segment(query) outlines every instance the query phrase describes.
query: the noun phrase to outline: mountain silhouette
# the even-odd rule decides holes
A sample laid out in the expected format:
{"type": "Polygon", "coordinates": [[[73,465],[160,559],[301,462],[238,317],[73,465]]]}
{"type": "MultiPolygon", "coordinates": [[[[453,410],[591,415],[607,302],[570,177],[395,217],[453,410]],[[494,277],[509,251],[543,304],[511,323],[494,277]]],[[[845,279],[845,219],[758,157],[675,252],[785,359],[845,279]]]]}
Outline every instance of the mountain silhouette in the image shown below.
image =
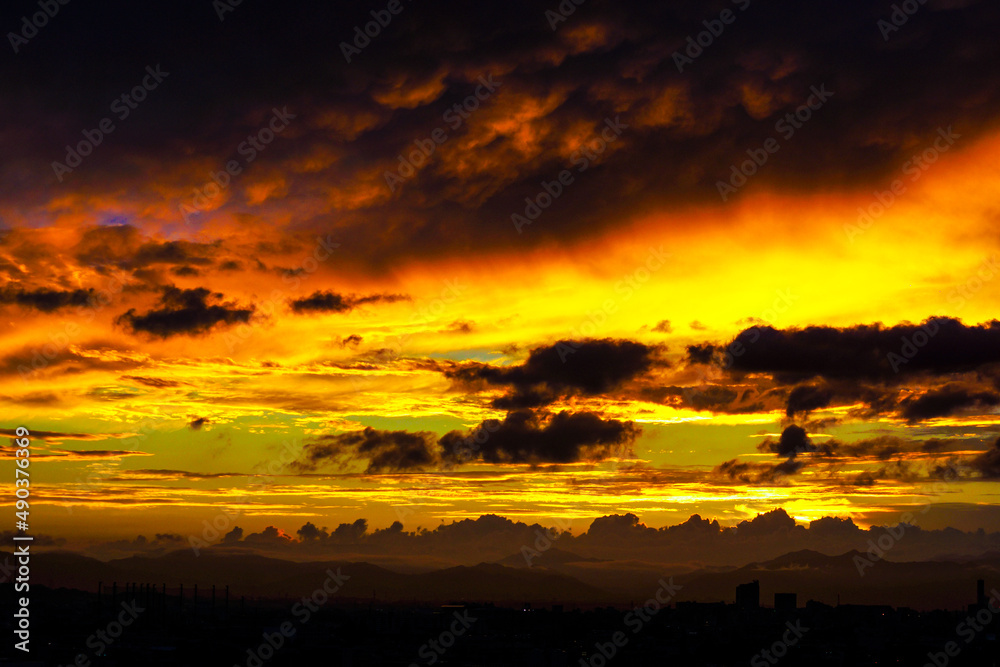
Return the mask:
{"type": "Polygon", "coordinates": [[[328,570],[338,571],[350,578],[337,596],[346,600],[375,598],[388,601],[443,602],[457,600],[504,603],[549,602],[594,603],[608,598],[607,592],[564,575],[539,569],[518,569],[493,563],[453,567],[422,573],[401,573],[363,562],[297,562],[245,554],[221,555],[204,550],[199,556],[185,549],[157,557],[137,556],[105,562],[69,552],[52,552],[33,555],[35,581],[43,585],[93,591],[102,581],[106,592],[115,581],[122,592],[127,582],[150,583],[159,588],[163,583],[173,590],[183,582],[186,596],[193,595],[193,585],[199,585],[202,596],[214,584],[220,591],[228,584],[233,595],[294,598],[309,594],[326,581],[328,570]]]}
{"type": "Polygon", "coordinates": [[[229,584],[232,595],[289,598],[305,596],[324,584],[328,570],[339,571],[350,578],[338,595],[343,600],[364,600],[437,602],[464,601],[507,603],[619,604],[646,599],[655,592],[660,578],[673,577],[682,587],[677,601],[733,602],[737,585],[759,580],[761,605],[770,607],[775,593],[797,592],[800,605],[811,599],[826,603],[905,606],[917,609],[949,608],[961,609],[974,600],[976,579],[987,579],[989,589],[1000,584],[1000,557],[993,553],[968,561],[900,562],[872,559],[872,555],[856,551],[831,556],[807,549],[729,569],[672,570],[669,566],[636,561],[608,561],[581,557],[568,551],[550,549],[538,555],[528,567],[522,554],[515,554],[494,563],[449,567],[426,572],[400,572],[365,562],[326,561],[298,562],[241,553],[175,551],[161,556],[135,556],[106,562],[64,551],[33,554],[33,580],[45,586],[94,591],[100,581],[108,591],[114,581],[122,592],[127,582],[166,586],[173,591],[183,582],[187,596],[197,583],[203,596],[213,584],[219,591],[229,584]]]}
{"type": "Polygon", "coordinates": [[[545,551],[528,551],[515,554],[496,561],[500,565],[516,568],[530,568],[553,569],[572,563],[603,562],[602,559],[583,557],[571,552],[555,548],[551,548],[545,551]]]}

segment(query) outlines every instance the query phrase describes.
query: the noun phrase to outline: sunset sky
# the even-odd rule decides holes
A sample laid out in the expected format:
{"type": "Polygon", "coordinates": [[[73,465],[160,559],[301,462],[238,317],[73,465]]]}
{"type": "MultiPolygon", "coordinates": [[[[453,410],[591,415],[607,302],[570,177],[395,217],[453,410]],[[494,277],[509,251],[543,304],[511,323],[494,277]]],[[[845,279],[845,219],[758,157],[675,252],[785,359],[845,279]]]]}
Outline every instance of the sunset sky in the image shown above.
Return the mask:
{"type": "MultiPolygon", "coordinates": [[[[579,534],[598,516],[633,513],[651,527],[679,524],[695,513],[728,526],[780,507],[803,525],[825,516],[850,517],[859,526],[895,524],[906,510],[933,503],[923,527],[1000,530],[1000,205],[1000,51],[995,33],[1000,7],[985,0],[930,0],[891,31],[892,2],[568,2],[491,2],[459,5],[425,0],[384,3],[339,2],[316,10],[250,0],[224,10],[204,2],[69,4],[0,60],[5,101],[0,113],[0,365],[5,433],[21,425],[32,431],[32,531],[77,542],[158,533],[195,535],[224,511],[249,533],[272,525],[292,535],[305,522],[331,528],[363,518],[373,530],[401,521],[407,532],[486,514],[544,523],[568,520],[579,534]],[[374,13],[392,20],[362,41],[374,13]]],[[[37,4],[20,1],[8,14],[6,29],[16,32],[37,4]]]]}

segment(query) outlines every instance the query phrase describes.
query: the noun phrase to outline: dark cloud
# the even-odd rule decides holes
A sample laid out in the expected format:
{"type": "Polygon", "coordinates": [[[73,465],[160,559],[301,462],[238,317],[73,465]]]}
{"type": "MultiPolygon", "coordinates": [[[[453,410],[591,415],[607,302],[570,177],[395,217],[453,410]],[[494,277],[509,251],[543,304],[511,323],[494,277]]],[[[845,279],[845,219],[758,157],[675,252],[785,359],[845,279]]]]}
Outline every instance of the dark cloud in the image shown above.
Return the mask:
{"type": "Polygon", "coordinates": [[[254,306],[244,307],[222,301],[223,295],[219,293],[213,293],[204,288],[184,289],[171,286],[164,289],[157,308],[142,314],[136,314],[135,309],[130,309],[116,319],[116,323],[124,326],[135,333],[146,333],[162,338],[166,338],[177,335],[196,335],[206,333],[218,325],[230,325],[248,321],[254,312],[254,306]]]}
{"type": "Polygon", "coordinates": [[[354,307],[350,298],[343,295],[330,292],[316,292],[310,296],[292,300],[290,304],[293,310],[298,313],[311,312],[346,312],[350,310],[354,307]]]}
{"type": "Polygon", "coordinates": [[[340,344],[343,347],[348,347],[357,348],[363,341],[363,337],[356,334],[351,335],[341,339],[340,344]]]}
{"type": "MultiPolygon", "coordinates": [[[[32,429],[30,432],[32,438],[39,438],[56,441],[65,439],[78,440],[95,440],[104,437],[116,437],[112,435],[106,435],[82,433],[58,432],[32,429]]],[[[0,429],[0,435],[15,437],[22,437],[17,435],[16,429],[0,429]]]]}
{"type": "Polygon", "coordinates": [[[790,417],[796,414],[809,412],[829,406],[834,394],[828,387],[812,385],[801,385],[796,387],[789,393],[786,414],[790,417]]]}
{"type": "Polygon", "coordinates": [[[988,409],[1000,404],[1000,394],[994,391],[979,391],[955,384],[950,384],[941,388],[928,391],[919,396],[907,398],[900,402],[901,414],[907,421],[914,423],[933,418],[951,416],[970,410],[976,410],[980,414],[988,409]]]}
{"type": "Polygon", "coordinates": [[[352,297],[353,306],[356,307],[362,305],[374,303],[393,303],[407,301],[412,301],[410,296],[402,294],[373,294],[362,296],[352,297]]]}
{"type": "Polygon", "coordinates": [[[65,458],[69,460],[108,459],[118,459],[123,457],[136,456],[151,456],[151,454],[139,451],[123,450],[74,450],[52,449],[48,453],[36,455],[35,458],[65,458]]]}
{"type": "Polygon", "coordinates": [[[121,349],[107,346],[98,341],[87,341],[80,345],[57,350],[55,354],[47,353],[43,356],[40,348],[33,346],[17,350],[0,360],[0,373],[20,376],[24,378],[43,377],[47,374],[77,373],[88,370],[121,371],[134,369],[142,364],[138,361],[120,353],[121,349]]]}
{"type": "Polygon", "coordinates": [[[126,375],[121,378],[123,380],[130,380],[137,383],[156,388],[172,388],[182,386],[180,382],[158,378],[148,377],[142,376],[126,375]]]}
{"type": "Polygon", "coordinates": [[[658,358],[659,348],[627,340],[602,339],[579,341],[559,341],[553,345],[532,349],[525,363],[515,366],[496,366],[478,363],[466,364],[445,372],[448,376],[459,381],[469,383],[483,382],[489,385],[513,387],[512,395],[500,401],[496,407],[514,408],[538,406],[555,399],[558,395],[599,395],[615,389],[625,382],[645,373],[657,363],[664,364],[658,358]]]}
{"type": "MultiPolygon", "coordinates": [[[[683,405],[699,410],[711,410],[740,412],[741,410],[734,405],[741,393],[734,389],[717,385],[709,385],[693,391],[682,391],[680,395],[684,397],[683,405]]],[[[754,410],[754,405],[749,407],[754,410]]]]}
{"type": "Polygon", "coordinates": [[[851,485],[864,487],[867,486],[874,486],[877,478],[875,474],[869,471],[865,471],[855,476],[851,482],[851,485]]]}
{"type": "Polygon", "coordinates": [[[716,351],[715,345],[707,344],[696,344],[687,346],[687,358],[689,363],[694,364],[699,364],[703,365],[711,363],[716,351]]]}
{"type": "Polygon", "coordinates": [[[483,424],[470,435],[454,431],[442,437],[440,443],[446,458],[462,460],[466,454],[490,463],[569,463],[585,460],[598,460],[627,452],[641,430],[635,424],[616,420],[605,420],[596,414],[588,412],[573,413],[561,412],[546,420],[535,411],[517,410],[508,414],[503,421],[492,420],[483,424]]]}
{"type": "Polygon", "coordinates": [[[156,533],[155,536],[155,540],[159,542],[184,542],[186,541],[184,537],[178,534],[168,533],[156,533]]]}
{"type": "Polygon", "coordinates": [[[251,546],[265,547],[285,546],[293,543],[293,538],[282,530],[274,526],[269,526],[260,532],[256,533],[250,533],[243,538],[242,543],[251,546]]]}
{"type": "Polygon", "coordinates": [[[661,320],[653,327],[652,331],[659,333],[671,333],[673,329],[670,320],[661,320]]]}
{"type": "Polygon", "coordinates": [[[796,522],[785,510],[779,508],[758,515],[751,519],[739,522],[736,527],[737,533],[743,536],[774,538],[783,533],[788,533],[796,529],[796,522]]]}
{"type": "Polygon", "coordinates": [[[639,389],[637,398],[676,407],[730,414],[742,414],[769,411],[784,405],[785,397],[783,390],[769,387],[762,383],[758,385],[752,382],[735,382],[731,384],[706,384],[683,386],[672,385],[666,386],[649,383],[639,389]]]}
{"type": "Polygon", "coordinates": [[[117,475],[109,478],[109,480],[126,481],[132,481],[146,479],[161,479],[170,480],[189,479],[193,480],[216,479],[245,476],[245,474],[233,472],[205,473],[167,469],[135,469],[121,472],[117,475]]]}
{"type": "Polygon", "coordinates": [[[558,400],[560,394],[544,389],[539,389],[531,388],[529,389],[523,389],[507,395],[499,397],[491,401],[491,406],[497,409],[512,411],[511,410],[531,409],[546,406],[558,400]]]}
{"type": "Polygon", "coordinates": [[[199,430],[206,424],[210,422],[210,419],[200,417],[193,420],[187,425],[193,430],[199,430]]]}
{"type": "Polygon", "coordinates": [[[547,414],[526,410],[516,410],[508,414],[504,420],[488,420],[469,432],[452,431],[439,438],[429,432],[387,431],[367,427],[363,431],[322,435],[305,446],[301,456],[292,466],[297,472],[309,472],[328,465],[344,469],[357,459],[367,460],[366,472],[371,474],[440,468],[475,460],[496,463],[570,463],[586,460],[602,460],[614,455],[628,453],[640,430],[634,423],[615,420],[606,420],[591,412],[547,414]]]}
{"type": "Polygon", "coordinates": [[[304,447],[303,455],[293,466],[300,471],[314,470],[326,464],[344,465],[357,458],[368,459],[367,472],[372,473],[417,470],[433,466],[438,462],[434,446],[435,438],[432,433],[425,432],[387,431],[366,427],[363,431],[324,435],[304,447]]]}
{"type": "Polygon", "coordinates": [[[39,392],[33,392],[16,396],[6,395],[0,394],[0,400],[22,405],[35,406],[58,406],[64,402],[62,397],[56,393],[43,391],[39,392]]]}
{"type": "MultiPolygon", "coordinates": [[[[272,525],[259,533],[252,533],[243,538],[243,530],[237,527],[224,538],[222,545],[228,547],[241,545],[262,546],[266,548],[278,548],[289,547],[297,544],[326,546],[340,544],[355,544],[366,538],[378,539],[383,531],[376,531],[369,533],[367,520],[362,518],[350,523],[341,523],[332,532],[324,528],[319,528],[311,522],[307,522],[296,531],[297,539],[272,525]]],[[[402,525],[397,523],[401,530],[402,525]]]]}
{"type": "Polygon", "coordinates": [[[978,325],[966,325],[954,318],[931,318],[921,324],[901,324],[889,327],[876,324],[839,329],[825,326],[813,326],[802,329],[779,330],[769,327],[756,327],[742,331],[727,348],[727,352],[722,364],[733,371],[749,373],[771,373],[780,381],[788,382],[820,376],[837,379],[899,380],[904,376],[920,373],[943,374],[974,370],[986,364],[1000,363],[1000,322],[994,321],[978,325]]]}
{"type": "Polygon", "coordinates": [[[770,438],[766,439],[757,447],[763,451],[770,451],[782,457],[794,458],[799,454],[816,451],[804,428],[793,424],[785,428],[777,441],[770,438]]]}
{"type": "MultiPolygon", "coordinates": [[[[989,129],[1000,98],[996,71],[975,64],[996,61],[998,47],[991,31],[1000,13],[994,2],[939,3],[886,42],[875,25],[891,8],[855,0],[803,4],[787,0],[753,5],[682,74],[671,56],[718,13],[697,2],[590,3],[554,32],[534,3],[494,1],[450,8],[434,4],[399,16],[400,28],[386,30],[348,64],[335,46],[351,37],[352,26],[371,21],[370,5],[352,0],[330,7],[310,2],[290,8],[241,5],[220,22],[213,8],[177,3],[151,16],[120,0],[112,0],[99,10],[45,26],[45,35],[61,49],[37,49],[0,65],[9,102],[1,117],[6,126],[24,128],[1,142],[5,154],[24,156],[0,180],[3,199],[40,212],[51,197],[52,160],[108,111],[108,103],[141,81],[144,65],[161,63],[169,75],[122,127],[124,133],[102,144],[66,181],[92,196],[120,200],[138,183],[153,181],[185,198],[207,178],[205,164],[223,165],[246,135],[261,126],[275,104],[303,110],[289,131],[268,147],[267,161],[286,176],[286,197],[322,192],[340,229],[367,250],[343,261],[387,265],[403,256],[468,253],[469,249],[513,247],[593,233],[637,214],[683,202],[718,202],[715,182],[728,176],[731,165],[768,137],[775,121],[805,102],[812,86],[826,85],[835,95],[746,188],[802,189],[820,184],[852,185],[883,181],[942,127],[953,125],[967,143],[989,129]],[[617,114],[628,127],[598,165],[578,174],[573,197],[562,197],[526,235],[513,234],[508,221],[543,181],[569,166],[568,148],[581,126],[595,132],[617,114]],[[443,123],[442,114],[475,90],[478,77],[493,73],[503,84],[396,193],[390,192],[381,175],[398,164],[397,156],[443,123]],[[115,58],[103,45],[111,43],[130,58],[115,58]],[[515,128],[502,125],[516,113],[525,114],[515,128]],[[317,155],[342,154],[348,157],[324,163],[317,155]],[[606,192],[627,192],[629,198],[607,197],[606,192]],[[254,39],[266,30],[267,44],[254,39]]],[[[260,203],[231,188],[218,209],[199,213],[198,220],[267,208],[282,195],[260,203]]],[[[173,262],[193,252],[164,249],[143,252],[143,260],[173,262]]],[[[328,226],[330,215],[295,217],[298,226],[328,226]]],[[[102,263],[107,258],[95,250],[87,257],[102,263]]]]}
{"type": "Polygon", "coordinates": [[[638,516],[632,513],[627,513],[622,515],[611,515],[595,518],[591,524],[588,533],[591,537],[602,539],[614,539],[628,536],[629,534],[638,531],[643,532],[651,529],[641,522],[638,516]]]}
{"type": "Polygon", "coordinates": [[[807,464],[801,456],[816,452],[818,448],[814,446],[803,428],[794,424],[786,427],[776,441],[770,436],[758,445],[758,450],[773,453],[786,460],[776,464],[753,462],[746,462],[735,459],[724,462],[714,469],[715,474],[748,484],[780,484],[786,478],[799,472],[807,464]]]}
{"type": "Polygon", "coordinates": [[[146,266],[154,264],[201,265],[208,265],[213,263],[209,256],[202,256],[219,247],[220,243],[206,244],[201,244],[180,240],[179,241],[157,242],[149,242],[140,246],[131,258],[131,263],[136,266],[146,266]]]}
{"type": "Polygon", "coordinates": [[[368,531],[368,527],[367,520],[362,518],[357,520],[352,523],[341,523],[331,534],[331,538],[335,540],[340,540],[355,541],[364,537],[368,531]]]}
{"type": "Polygon", "coordinates": [[[223,536],[222,544],[233,544],[242,540],[244,532],[242,528],[237,526],[223,536]]]}
{"type": "MultiPolygon", "coordinates": [[[[762,561],[805,549],[835,556],[854,550],[864,551],[891,531],[899,535],[898,523],[903,510],[866,517],[874,525],[861,530],[850,518],[826,516],[801,526],[781,507],[726,526],[695,514],[681,523],[653,529],[634,513],[599,516],[589,521],[548,527],[491,514],[441,523],[433,528],[407,527],[397,520],[385,528],[371,530],[363,517],[328,530],[309,522],[287,533],[274,526],[244,538],[244,529],[235,526],[217,545],[224,549],[245,548],[271,554],[308,554],[308,558],[351,558],[371,562],[379,556],[400,557],[410,564],[424,556],[435,568],[460,563],[469,565],[514,558],[523,563],[523,545],[534,545],[539,535],[550,536],[557,550],[583,558],[647,563],[652,574],[667,564],[692,563],[733,566],[733,553],[739,553],[743,562],[762,561]]],[[[1000,533],[980,530],[933,530],[910,525],[905,528],[907,538],[892,547],[895,561],[936,560],[958,554],[976,556],[1000,549],[1000,533]]],[[[607,582],[607,573],[593,561],[592,583],[607,582]]],[[[132,551],[148,551],[150,540],[127,541],[132,551]]],[[[170,536],[157,535],[157,543],[172,550],[178,544],[170,536]]],[[[980,517],[996,517],[996,508],[979,508],[980,517]]],[[[577,569],[574,576],[584,576],[587,569],[577,569]]],[[[968,507],[952,509],[968,511],[968,507]]]]}
{"type": "Polygon", "coordinates": [[[981,476],[988,479],[1000,479],[1000,438],[998,438],[991,449],[978,456],[972,460],[971,464],[975,471],[981,476]]]}
{"type": "Polygon", "coordinates": [[[290,306],[295,313],[317,313],[328,312],[341,313],[350,311],[362,305],[373,303],[394,303],[411,299],[405,295],[391,294],[376,294],[363,296],[345,295],[329,291],[317,291],[309,296],[290,301],[290,306]]]}
{"type": "Polygon", "coordinates": [[[952,442],[948,440],[936,438],[932,438],[923,442],[922,447],[922,451],[930,453],[934,453],[943,451],[951,446],[952,442]]]}
{"type": "Polygon", "coordinates": [[[475,327],[475,323],[470,321],[461,320],[457,320],[449,324],[447,328],[442,331],[445,333],[457,333],[464,334],[471,333],[475,327]]]}
{"type": "Polygon", "coordinates": [[[0,303],[17,305],[26,308],[34,309],[46,313],[69,307],[85,307],[91,303],[95,293],[93,289],[58,290],[46,288],[41,288],[29,290],[14,288],[9,285],[0,291],[0,303]]]}
{"type": "Polygon", "coordinates": [[[862,532],[850,517],[834,517],[828,516],[809,522],[809,528],[810,534],[814,534],[818,537],[841,537],[854,538],[862,532]]]}
{"type": "Polygon", "coordinates": [[[320,529],[310,522],[306,522],[296,533],[302,541],[329,538],[329,534],[325,528],[320,529]]]}
{"type": "Polygon", "coordinates": [[[122,224],[92,227],[84,231],[75,249],[76,259],[85,265],[94,266],[99,266],[107,264],[125,264],[127,260],[140,244],[140,231],[132,225],[122,224]]]}
{"type": "Polygon", "coordinates": [[[746,484],[761,485],[780,484],[785,477],[796,474],[805,464],[793,458],[777,464],[742,462],[737,459],[730,460],[721,464],[714,469],[715,473],[746,484]]]}
{"type": "MultiPolygon", "coordinates": [[[[857,418],[900,417],[912,423],[936,417],[970,414],[990,414],[1000,399],[1000,321],[969,326],[954,318],[931,318],[919,325],[905,323],[889,327],[878,324],[838,328],[822,326],[783,330],[758,325],[742,331],[728,344],[706,343],[688,346],[685,358],[689,366],[715,365],[722,373],[710,386],[740,391],[749,387],[749,393],[739,394],[743,402],[750,396],[764,409],[773,409],[773,401],[781,396],[787,417],[805,417],[813,411],[836,406],[852,406],[848,416],[857,418]]],[[[720,402],[707,408],[719,412],[737,412],[744,406],[720,402]]],[[[706,389],[705,385],[685,389],[683,405],[695,405],[690,399],[706,389]]]]}
{"type": "Polygon", "coordinates": [[[799,471],[805,464],[801,461],[793,459],[788,460],[775,465],[769,470],[762,473],[758,479],[758,483],[772,483],[786,476],[793,475],[799,471]]]}
{"type": "Polygon", "coordinates": [[[896,436],[880,436],[851,442],[845,442],[831,438],[812,448],[818,457],[831,459],[840,458],[863,460],[886,461],[904,452],[916,452],[922,450],[922,443],[918,441],[909,441],[896,436]]]}
{"type": "Polygon", "coordinates": [[[114,266],[125,269],[141,269],[157,265],[176,265],[175,270],[180,275],[195,275],[186,271],[196,271],[189,265],[206,266],[213,264],[213,257],[221,250],[221,242],[202,243],[185,240],[166,241],[152,240],[144,237],[140,230],[129,224],[93,226],[85,231],[74,249],[75,258],[82,264],[95,267],[114,266]]]}

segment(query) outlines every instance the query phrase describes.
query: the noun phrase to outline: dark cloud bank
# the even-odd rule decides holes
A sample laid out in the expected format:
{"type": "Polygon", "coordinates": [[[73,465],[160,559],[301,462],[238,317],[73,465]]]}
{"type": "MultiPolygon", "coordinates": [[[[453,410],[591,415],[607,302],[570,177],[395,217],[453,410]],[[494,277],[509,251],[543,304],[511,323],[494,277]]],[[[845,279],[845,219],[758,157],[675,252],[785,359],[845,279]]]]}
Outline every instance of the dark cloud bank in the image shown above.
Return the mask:
{"type": "MultiPolygon", "coordinates": [[[[590,0],[553,31],[542,5],[522,0],[456,5],[433,1],[410,7],[348,64],[338,44],[352,39],[355,27],[371,20],[369,2],[278,5],[243,3],[221,19],[212,4],[190,0],[141,6],[116,0],[96,6],[67,5],[17,54],[0,63],[7,102],[0,116],[6,126],[22,128],[0,140],[7,161],[0,185],[3,198],[40,211],[64,185],[108,196],[154,178],[187,192],[207,181],[207,172],[185,177],[184,155],[199,155],[221,166],[276,107],[288,106],[298,117],[267,150],[266,161],[289,176],[286,195],[311,197],[334,183],[340,195],[332,199],[338,228],[368,251],[344,260],[381,265],[404,256],[466,253],[472,247],[500,248],[591,234],[646,211],[675,204],[719,202],[715,184],[728,176],[731,165],[772,135],[775,121],[805,102],[813,86],[824,86],[835,94],[747,186],[800,190],[833,184],[849,187],[885,180],[948,126],[967,144],[994,128],[1000,89],[995,63],[1000,52],[993,28],[1000,20],[997,3],[930,1],[887,41],[877,26],[893,9],[861,0],[752,3],[681,73],[673,56],[720,11],[719,3],[590,0]],[[618,115],[628,127],[595,167],[577,175],[573,196],[560,199],[530,234],[513,234],[509,215],[570,163],[564,143],[579,127],[601,128],[618,115]],[[471,94],[487,74],[503,84],[412,178],[391,194],[382,177],[414,143],[441,126],[444,112],[471,94]],[[50,166],[105,117],[115,118],[116,129],[62,185],[50,166]],[[117,120],[108,105],[140,82],[147,66],[159,66],[170,74],[126,119],[117,120]],[[467,161],[460,138],[486,131],[490,112],[500,118],[530,108],[521,124],[533,141],[508,130],[476,144],[476,161],[467,161]],[[352,159],[304,170],[293,167],[325,152],[339,155],[348,144],[352,159]],[[604,193],[629,191],[628,201],[604,193]]],[[[179,243],[117,260],[195,264],[205,258],[198,248],[179,243]]],[[[302,228],[327,228],[329,214],[297,221],[302,228]]],[[[25,2],[11,8],[11,17],[36,12],[36,4],[25,2]]],[[[234,196],[233,208],[248,203],[234,196]]]]}
{"type": "MultiPolygon", "coordinates": [[[[522,547],[536,548],[549,542],[539,553],[553,548],[585,558],[690,565],[737,565],[776,557],[789,552],[807,549],[834,555],[853,550],[865,551],[889,531],[889,526],[861,529],[848,518],[824,517],[803,526],[779,508],[728,528],[697,515],[680,524],[661,528],[647,527],[634,513],[609,515],[586,522],[565,523],[561,526],[542,526],[490,515],[443,524],[435,528],[405,529],[401,521],[381,529],[370,529],[365,518],[328,528],[309,522],[288,533],[273,526],[252,534],[238,527],[212,540],[212,548],[234,553],[265,553],[300,559],[404,557],[427,561],[475,563],[498,560],[522,554],[522,547]]],[[[894,535],[905,534],[904,538],[892,540],[894,546],[886,557],[897,562],[948,556],[975,556],[1000,548],[1000,533],[966,532],[954,529],[926,530],[917,525],[922,515],[917,507],[910,525],[891,524],[894,535]]],[[[142,551],[162,553],[178,546],[176,536],[157,536],[156,541],[124,542],[105,545],[102,554],[142,551]]]]}

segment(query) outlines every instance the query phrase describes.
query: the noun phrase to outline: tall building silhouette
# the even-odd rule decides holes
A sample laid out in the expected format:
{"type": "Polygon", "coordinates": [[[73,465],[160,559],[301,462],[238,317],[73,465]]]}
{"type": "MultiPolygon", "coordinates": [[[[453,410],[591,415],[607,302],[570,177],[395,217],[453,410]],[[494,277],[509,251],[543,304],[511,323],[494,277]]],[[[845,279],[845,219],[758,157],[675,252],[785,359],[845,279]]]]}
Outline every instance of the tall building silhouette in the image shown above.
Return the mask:
{"type": "Polygon", "coordinates": [[[760,605],[760,592],[758,580],[754,580],[750,583],[742,584],[737,586],[736,593],[736,606],[743,609],[758,609],[760,605]]]}
{"type": "Polygon", "coordinates": [[[775,593],[774,598],[774,609],[777,611],[795,611],[797,608],[797,593],[775,593]]]}

